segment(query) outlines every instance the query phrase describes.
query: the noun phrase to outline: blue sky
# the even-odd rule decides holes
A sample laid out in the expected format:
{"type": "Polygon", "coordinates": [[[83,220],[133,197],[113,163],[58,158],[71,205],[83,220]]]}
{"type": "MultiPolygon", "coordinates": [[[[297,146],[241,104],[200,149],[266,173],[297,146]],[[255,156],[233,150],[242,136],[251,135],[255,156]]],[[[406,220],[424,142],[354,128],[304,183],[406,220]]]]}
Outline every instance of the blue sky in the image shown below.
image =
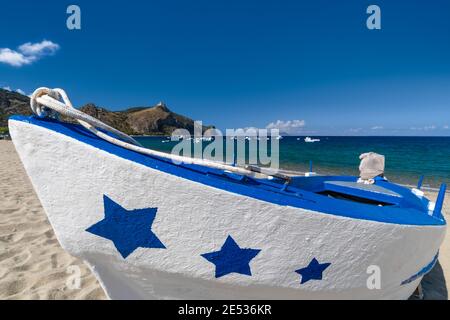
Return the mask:
{"type": "Polygon", "coordinates": [[[0,86],[30,92],[40,86],[65,88],[77,106],[90,102],[116,110],[134,106],[148,106],[162,100],[174,111],[222,128],[263,127],[273,122],[293,132],[312,135],[450,135],[450,2],[445,0],[419,1],[260,1],[238,0],[152,1],[0,1],[2,16],[0,24],[0,53],[19,53],[26,59],[20,67],[0,60],[0,86]],[[79,4],[82,14],[82,30],[71,31],[66,28],[66,7],[71,4],[79,4]],[[381,7],[381,30],[367,30],[366,25],[366,9],[371,3],[381,7]],[[50,42],[52,46],[42,46],[42,40],[50,42]]]}

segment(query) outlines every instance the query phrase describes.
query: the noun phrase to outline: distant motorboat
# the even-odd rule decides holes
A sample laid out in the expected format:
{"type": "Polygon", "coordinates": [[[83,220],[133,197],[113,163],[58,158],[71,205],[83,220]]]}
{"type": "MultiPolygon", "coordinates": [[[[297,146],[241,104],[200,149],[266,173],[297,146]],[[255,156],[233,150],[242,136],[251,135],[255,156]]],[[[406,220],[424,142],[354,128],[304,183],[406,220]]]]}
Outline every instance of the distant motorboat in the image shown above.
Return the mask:
{"type": "Polygon", "coordinates": [[[310,137],[306,137],[304,140],[305,142],[310,143],[316,142],[320,142],[320,139],[314,139],[310,137]]]}
{"type": "Polygon", "coordinates": [[[167,140],[178,141],[188,138],[186,136],[180,135],[176,135],[172,137],[167,137],[167,140]]]}

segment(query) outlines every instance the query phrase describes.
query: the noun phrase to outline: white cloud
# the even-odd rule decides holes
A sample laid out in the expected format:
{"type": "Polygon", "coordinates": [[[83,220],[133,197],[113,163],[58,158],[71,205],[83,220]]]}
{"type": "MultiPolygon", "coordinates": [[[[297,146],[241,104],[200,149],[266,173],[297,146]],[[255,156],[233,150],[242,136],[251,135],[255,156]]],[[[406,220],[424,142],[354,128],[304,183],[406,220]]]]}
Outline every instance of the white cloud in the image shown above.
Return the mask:
{"type": "Polygon", "coordinates": [[[418,127],[410,127],[410,130],[417,130],[421,131],[422,130],[426,131],[431,130],[435,130],[437,127],[434,125],[428,125],[430,126],[418,127]]]}
{"type": "Polygon", "coordinates": [[[370,129],[373,130],[380,130],[385,128],[382,126],[374,126],[370,129]]]}
{"type": "Polygon", "coordinates": [[[36,43],[32,43],[28,42],[18,47],[18,50],[13,50],[9,48],[0,48],[0,62],[16,67],[21,67],[21,66],[30,64],[36,61],[45,56],[52,55],[59,49],[59,45],[47,40],[43,40],[42,42],[36,43]]]}
{"type": "Polygon", "coordinates": [[[59,45],[51,41],[45,40],[41,41],[43,42],[37,43],[32,43],[28,42],[19,46],[19,51],[23,53],[24,55],[33,56],[49,55],[53,54],[59,49],[59,45]]]}
{"type": "Polygon", "coordinates": [[[265,129],[276,129],[280,130],[280,132],[284,133],[293,134],[300,133],[305,125],[305,121],[303,120],[290,120],[286,121],[278,120],[276,122],[272,122],[267,125],[265,129]]]}
{"type": "Polygon", "coordinates": [[[449,125],[445,125],[444,124],[443,129],[447,129],[445,130],[449,129],[449,125]]]}
{"type": "Polygon", "coordinates": [[[349,131],[355,133],[359,132],[363,129],[361,128],[350,128],[349,131]]]}
{"type": "Polygon", "coordinates": [[[14,90],[9,86],[3,86],[2,89],[13,92],[14,91],[23,95],[27,95],[26,94],[23,90],[19,88],[15,90],[14,90]]]}
{"type": "Polygon", "coordinates": [[[24,56],[23,54],[8,48],[0,48],[0,62],[8,64],[12,66],[19,67],[28,64],[32,63],[35,59],[36,58],[32,56],[30,57],[24,56]]]}
{"type": "Polygon", "coordinates": [[[235,129],[227,129],[226,131],[226,135],[229,136],[250,136],[266,134],[268,134],[260,130],[264,130],[267,131],[266,129],[262,129],[254,127],[250,126],[252,127],[237,128],[235,129]]]}

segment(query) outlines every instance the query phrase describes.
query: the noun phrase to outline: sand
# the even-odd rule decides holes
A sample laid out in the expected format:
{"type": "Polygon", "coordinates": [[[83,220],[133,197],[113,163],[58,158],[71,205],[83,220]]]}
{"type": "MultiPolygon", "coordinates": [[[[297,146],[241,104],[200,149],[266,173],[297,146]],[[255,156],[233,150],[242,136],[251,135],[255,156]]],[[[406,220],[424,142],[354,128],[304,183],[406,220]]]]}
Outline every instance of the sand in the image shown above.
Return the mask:
{"type": "Polygon", "coordinates": [[[97,281],[88,268],[78,259],[71,256],[62,249],[59,244],[28,178],[11,141],[0,141],[0,299],[106,299],[105,294],[97,281]],[[73,287],[74,282],[71,277],[77,266],[79,267],[81,278],[79,289],[73,287]]]}
{"type": "MultiPolygon", "coordinates": [[[[60,246],[20,161],[11,141],[0,141],[0,299],[106,299],[102,289],[97,281],[83,262],[65,252],[60,246]],[[75,268],[80,268],[81,280],[79,288],[73,288],[71,280],[74,275],[69,272],[75,268]]],[[[450,285],[450,231],[448,233],[440,251],[439,262],[435,267],[423,280],[423,284],[425,299],[448,299],[448,292],[450,285]]],[[[447,195],[444,209],[448,221],[450,216],[450,195],[447,195]]],[[[436,193],[428,193],[427,196],[432,199],[436,198],[436,193]]]]}

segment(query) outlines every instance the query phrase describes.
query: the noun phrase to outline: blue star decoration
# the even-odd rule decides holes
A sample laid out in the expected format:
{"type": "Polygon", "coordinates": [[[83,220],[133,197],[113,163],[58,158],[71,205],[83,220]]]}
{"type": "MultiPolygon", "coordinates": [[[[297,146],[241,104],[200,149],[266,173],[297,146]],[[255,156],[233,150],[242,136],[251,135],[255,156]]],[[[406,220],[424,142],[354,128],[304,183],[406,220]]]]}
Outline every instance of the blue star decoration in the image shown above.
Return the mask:
{"type": "Polygon", "coordinates": [[[104,219],[89,227],[86,231],[101,237],[111,240],[123,258],[129,256],[133,251],[139,247],[150,248],[166,248],[163,244],[152,231],[151,227],[157,212],[157,208],[149,208],[143,209],[127,210],[115,202],[105,195],[103,196],[104,204],[104,219]]]}
{"type": "Polygon", "coordinates": [[[305,283],[311,280],[322,280],[322,274],[326,268],[327,269],[331,264],[332,263],[319,263],[317,259],[315,258],[314,257],[307,267],[302,268],[295,271],[297,273],[301,275],[301,284],[305,283]]]}
{"type": "Polygon", "coordinates": [[[220,251],[218,251],[202,254],[201,256],[215,265],[215,277],[218,278],[231,273],[237,273],[251,276],[251,270],[249,265],[250,261],[262,250],[247,248],[240,248],[231,236],[228,236],[220,251]]]}

